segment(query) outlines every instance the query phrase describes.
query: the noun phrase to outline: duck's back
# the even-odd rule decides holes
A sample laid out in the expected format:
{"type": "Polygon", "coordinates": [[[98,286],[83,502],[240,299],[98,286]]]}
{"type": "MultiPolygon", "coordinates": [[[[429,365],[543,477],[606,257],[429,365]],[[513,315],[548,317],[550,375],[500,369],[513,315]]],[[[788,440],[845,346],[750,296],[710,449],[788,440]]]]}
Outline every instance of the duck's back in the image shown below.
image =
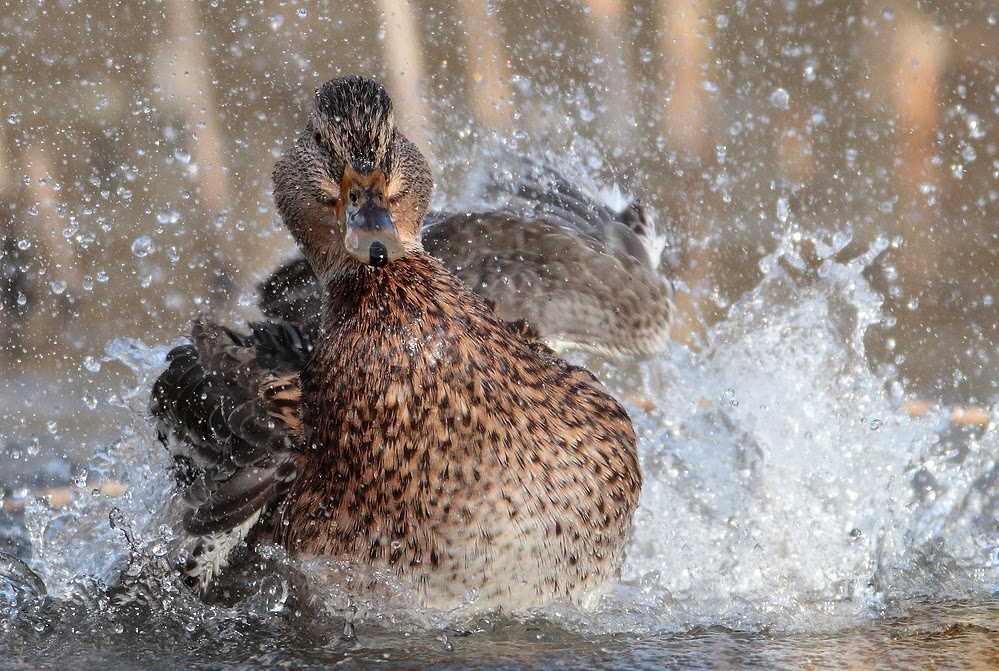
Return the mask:
{"type": "MultiPolygon", "coordinates": [[[[588,237],[579,231],[567,231],[564,220],[540,218],[527,219],[501,212],[453,214],[426,228],[423,244],[461,279],[481,295],[488,297],[499,317],[511,321],[521,319],[536,327],[548,343],[557,348],[570,347],[614,355],[656,353],[667,344],[673,306],[670,286],[647,262],[647,258],[631,256],[627,248],[588,237]]],[[[606,228],[625,228],[624,224],[615,222],[606,228]]],[[[627,243],[638,239],[626,238],[627,243]]]]}
{"type": "Polygon", "coordinates": [[[416,255],[392,264],[387,270],[365,271],[334,285],[316,353],[301,373],[305,464],[283,510],[282,539],[292,552],[303,555],[330,555],[387,567],[415,583],[429,604],[445,607],[460,605],[470,593],[478,595],[477,606],[528,607],[561,596],[577,601],[619,571],[624,538],[637,503],[640,481],[633,430],[625,412],[586,370],[567,365],[543,345],[530,343],[491,312],[480,299],[429,256],[416,255]]]}

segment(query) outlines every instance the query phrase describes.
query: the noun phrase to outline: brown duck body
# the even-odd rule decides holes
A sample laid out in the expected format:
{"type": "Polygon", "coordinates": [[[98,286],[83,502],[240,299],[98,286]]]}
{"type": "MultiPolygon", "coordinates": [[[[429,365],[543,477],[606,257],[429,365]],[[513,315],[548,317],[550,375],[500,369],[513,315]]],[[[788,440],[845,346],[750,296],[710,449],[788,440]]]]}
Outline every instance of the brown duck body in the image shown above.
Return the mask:
{"type": "Polygon", "coordinates": [[[634,434],[626,413],[587,371],[567,364],[542,345],[531,344],[489,310],[483,301],[430,257],[418,253],[382,269],[365,269],[326,288],[328,299],[315,354],[301,372],[301,476],[294,482],[280,511],[279,538],[296,556],[328,555],[388,568],[412,582],[427,604],[450,609],[476,593],[476,607],[526,608],[561,597],[580,602],[597,586],[616,576],[640,485],[634,434]]]}
{"type": "Polygon", "coordinates": [[[390,98],[380,85],[363,77],[331,80],[316,91],[305,128],[274,169],[275,202],[286,226],[302,248],[302,261],[280,271],[265,294],[286,311],[242,334],[206,320],[195,321],[190,344],[175,348],[152,393],[151,410],[177,464],[178,502],[185,508],[176,557],[187,583],[204,591],[244,540],[271,536],[297,557],[325,556],[388,569],[415,586],[425,604],[449,609],[474,596],[473,608],[518,610],[562,598],[580,603],[618,573],[641,484],[634,431],[624,410],[587,371],[568,365],[521,327],[504,323],[475,293],[423,250],[420,233],[433,185],[428,164],[418,149],[396,130],[390,98]]]}

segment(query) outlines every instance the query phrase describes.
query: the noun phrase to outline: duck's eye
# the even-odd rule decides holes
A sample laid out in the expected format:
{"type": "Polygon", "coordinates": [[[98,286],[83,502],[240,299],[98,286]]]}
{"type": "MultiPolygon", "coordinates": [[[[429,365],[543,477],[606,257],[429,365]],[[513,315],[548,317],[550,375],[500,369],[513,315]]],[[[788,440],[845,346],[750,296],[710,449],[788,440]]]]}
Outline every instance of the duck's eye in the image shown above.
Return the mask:
{"type": "Polygon", "coordinates": [[[349,198],[351,203],[356,205],[358,201],[358,195],[356,191],[352,190],[351,190],[349,194],[349,198]]]}
{"type": "Polygon", "coordinates": [[[315,141],[317,145],[322,145],[322,135],[318,132],[316,132],[314,136],[315,141]]]}

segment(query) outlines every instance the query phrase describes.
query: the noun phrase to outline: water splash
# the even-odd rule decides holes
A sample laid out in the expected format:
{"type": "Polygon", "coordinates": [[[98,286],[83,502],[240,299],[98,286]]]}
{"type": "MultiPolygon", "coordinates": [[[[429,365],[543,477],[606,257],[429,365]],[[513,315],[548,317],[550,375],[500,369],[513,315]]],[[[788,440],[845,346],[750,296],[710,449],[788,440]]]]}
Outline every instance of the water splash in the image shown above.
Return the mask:
{"type": "MultiPolygon", "coordinates": [[[[614,392],[623,398],[645,397],[655,409],[630,408],[638,429],[645,485],[621,582],[591,613],[557,605],[541,612],[544,620],[584,634],[615,632],[653,633],[719,625],[741,630],[823,630],[852,625],[915,595],[950,597],[987,592],[999,577],[999,445],[994,427],[960,434],[938,414],[912,420],[901,407],[902,388],[872,371],[863,345],[868,329],[883,322],[882,299],[863,276],[889,244],[881,238],[858,256],[843,258],[849,234],[806,236],[791,228],[759,266],[764,277],[756,289],[731,305],[726,319],[708,330],[707,346],[699,353],[676,346],[668,355],[641,364],[634,375],[605,363],[603,372],[614,392]]],[[[70,603],[139,602],[163,616],[175,617],[182,631],[219,631],[282,614],[303,612],[295,576],[317,571],[265,550],[259,559],[267,570],[233,578],[228,606],[204,604],[177,587],[162,550],[173,532],[162,512],[171,487],[167,452],[158,443],[145,411],[150,383],[162,369],[166,348],[150,348],[137,341],[120,338],[108,344],[103,366],[123,365],[129,373],[111,402],[132,416],[120,439],[98,451],[88,465],[84,492],[59,511],[38,500],[27,504],[26,522],[32,541],[32,567],[44,580],[49,593],[70,603]],[[124,496],[101,496],[102,486],[114,482],[123,486],[124,496]]],[[[341,591],[325,592],[306,586],[333,617],[349,611],[351,627],[391,625],[397,630],[440,629],[466,623],[458,616],[390,605],[394,599],[355,601],[341,591]]],[[[400,588],[387,582],[386,592],[397,597],[400,588]]]]}
{"type": "Polygon", "coordinates": [[[885,608],[895,600],[920,595],[951,598],[995,583],[995,523],[981,513],[996,508],[995,476],[999,447],[994,428],[964,443],[968,456],[956,464],[940,435],[948,425],[939,415],[913,419],[901,408],[898,386],[872,372],[864,350],[866,330],[882,322],[881,299],[863,275],[889,243],[883,238],[851,261],[836,260],[845,243],[838,235],[804,240],[818,253],[818,262],[805,260],[801,234],[792,230],[760,265],[765,275],[758,287],[732,306],[727,319],[709,332],[709,345],[701,354],[675,347],[672,355],[649,363],[642,371],[644,393],[658,408],[650,413],[632,409],[640,432],[645,485],[623,576],[634,591],[611,600],[601,618],[586,623],[600,631],[619,629],[648,631],[718,625],[744,630],[811,630],[841,627],[885,608]],[[942,576],[935,575],[936,567],[957,564],[942,576]],[[932,485],[917,474],[935,473],[932,485]]]}

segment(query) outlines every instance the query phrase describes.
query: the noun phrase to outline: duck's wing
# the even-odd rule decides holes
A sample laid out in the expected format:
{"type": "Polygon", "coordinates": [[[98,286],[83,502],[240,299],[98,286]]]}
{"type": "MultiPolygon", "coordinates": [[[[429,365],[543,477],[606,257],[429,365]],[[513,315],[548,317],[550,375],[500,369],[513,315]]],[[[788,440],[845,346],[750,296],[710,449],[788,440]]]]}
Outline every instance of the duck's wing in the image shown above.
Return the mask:
{"type": "Polygon", "coordinates": [[[271,319],[285,321],[313,328],[318,323],[321,310],[321,295],[319,282],[307,260],[300,253],[282,265],[266,280],[259,285],[259,306],[263,314],[271,319]]]}
{"type": "Polygon", "coordinates": [[[524,320],[555,349],[570,347],[613,355],[652,354],[666,348],[673,311],[672,291],[668,283],[649,266],[623,252],[568,233],[564,227],[545,218],[527,219],[502,213],[465,213],[445,217],[424,232],[424,246],[457,276],[492,303],[497,314],[507,321],[524,320]]]}
{"type": "Polygon", "coordinates": [[[568,234],[590,244],[595,251],[612,253],[631,263],[636,263],[657,271],[667,237],[644,205],[636,200],[626,201],[615,187],[612,199],[619,201],[615,209],[545,162],[528,156],[503,153],[491,165],[491,169],[480,185],[480,201],[493,204],[492,209],[514,215],[526,220],[542,219],[558,225],[568,234]]]}
{"type": "Polygon", "coordinates": [[[240,334],[206,320],[197,320],[192,328],[191,343],[175,348],[168,356],[169,366],[154,385],[150,405],[161,440],[170,448],[176,463],[177,482],[183,508],[183,536],[178,558],[187,582],[203,589],[254,525],[284,493],[298,472],[294,444],[299,420],[298,407],[299,393],[297,373],[312,347],[313,334],[289,322],[269,322],[252,325],[251,334],[240,334]]]}
{"type": "Polygon", "coordinates": [[[503,153],[490,162],[489,174],[480,179],[478,201],[492,204],[493,210],[449,214],[433,213],[426,218],[423,240],[425,248],[483,297],[489,299],[502,319],[524,319],[555,349],[573,348],[613,355],[649,355],[665,350],[675,310],[671,285],[658,271],[666,239],[648,210],[638,201],[626,202],[618,195],[620,209],[613,209],[547,163],[525,156],[503,153]]]}

